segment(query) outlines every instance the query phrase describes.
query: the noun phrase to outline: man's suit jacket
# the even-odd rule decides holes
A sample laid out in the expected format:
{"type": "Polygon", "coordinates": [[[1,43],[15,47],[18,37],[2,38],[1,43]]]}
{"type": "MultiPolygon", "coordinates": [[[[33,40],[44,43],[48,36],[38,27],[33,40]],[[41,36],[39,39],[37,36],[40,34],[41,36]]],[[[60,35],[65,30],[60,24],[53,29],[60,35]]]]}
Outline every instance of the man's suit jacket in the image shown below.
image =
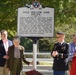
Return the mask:
{"type": "MultiPolygon", "coordinates": [[[[15,51],[14,47],[15,49],[14,45],[12,46],[10,46],[8,50],[8,54],[9,58],[7,62],[7,69],[8,67],[10,71],[13,69],[14,61],[15,60],[14,55],[14,49],[15,51]]],[[[22,70],[22,60],[27,64],[29,65],[30,62],[26,61],[23,54],[24,48],[23,46],[19,45],[18,49],[20,50],[20,54],[19,63],[20,70],[22,70]]]]}
{"type": "MultiPolygon", "coordinates": [[[[4,41],[0,40],[0,67],[3,67],[5,65],[6,59],[3,58],[4,55],[6,55],[6,53],[3,42],[4,41]]],[[[8,40],[8,44],[9,46],[13,45],[12,42],[13,41],[8,40]]]]}

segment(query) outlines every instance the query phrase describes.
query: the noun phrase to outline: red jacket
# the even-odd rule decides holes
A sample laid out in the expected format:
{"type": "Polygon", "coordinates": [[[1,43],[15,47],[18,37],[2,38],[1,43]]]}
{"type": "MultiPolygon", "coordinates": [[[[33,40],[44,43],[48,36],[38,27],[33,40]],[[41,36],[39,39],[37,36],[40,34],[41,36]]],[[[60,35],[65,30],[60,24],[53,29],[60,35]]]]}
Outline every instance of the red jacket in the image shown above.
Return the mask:
{"type": "Polygon", "coordinates": [[[76,75],[76,55],[74,58],[73,56],[72,63],[70,73],[70,75],[76,75]]]}

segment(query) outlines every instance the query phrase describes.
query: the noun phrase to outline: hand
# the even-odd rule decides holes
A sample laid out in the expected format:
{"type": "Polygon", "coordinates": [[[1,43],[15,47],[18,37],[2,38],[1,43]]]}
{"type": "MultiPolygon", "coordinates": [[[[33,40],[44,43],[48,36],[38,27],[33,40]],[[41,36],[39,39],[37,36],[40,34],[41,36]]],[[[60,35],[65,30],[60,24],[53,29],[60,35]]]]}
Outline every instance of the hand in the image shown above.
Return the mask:
{"type": "Polygon", "coordinates": [[[53,57],[55,57],[55,51],[53,51],[52,54],[53,57]]]}
{"type": "Polygon", "coordinates": [[[33,65],[33,61],[32,62],[31,60],[30,65],[33,65]]]}
{"type": "Polygon", "coordinates": [[[11,71],[9,69],[9,68],[6,68],[7,72],[11,71]]]}
{"type": "Polygon", "coordinates": [[[4,55],[3,58],[5,58],[7,61],[9,58],[9,56],[8,55],[4,55]]]}
{"type": "Polygon", "coordinates": [[[58,55],[58,53],[59,52],[55,51],[55,54],[58,55]]]}
{"type": "Polygon", "coordinates": [[[54,57],[58,55],[58,52],[57,51],[53,51],[52,56],[54,56],[54,57]]]}
{"type": "Polygon", "coordinates": [[[76,56],[76,52],[75,51],[74,56],[76,56]]]}

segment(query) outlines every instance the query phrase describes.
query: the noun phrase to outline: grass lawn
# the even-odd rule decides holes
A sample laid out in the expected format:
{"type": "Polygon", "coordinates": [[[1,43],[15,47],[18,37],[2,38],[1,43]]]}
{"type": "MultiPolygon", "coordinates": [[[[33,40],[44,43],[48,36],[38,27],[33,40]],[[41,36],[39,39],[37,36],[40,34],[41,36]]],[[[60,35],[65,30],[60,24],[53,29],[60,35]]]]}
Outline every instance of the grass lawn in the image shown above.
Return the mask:
{"type": "MultiPolygon", "coordinates": [[[[39,61],[39,64],[37,65],[41,65],[52,66],[53,63],[52,62],[44,61],[39,61]]],[[[27,65],[24,63],[23,61],[23,65],[27,65]]]]}

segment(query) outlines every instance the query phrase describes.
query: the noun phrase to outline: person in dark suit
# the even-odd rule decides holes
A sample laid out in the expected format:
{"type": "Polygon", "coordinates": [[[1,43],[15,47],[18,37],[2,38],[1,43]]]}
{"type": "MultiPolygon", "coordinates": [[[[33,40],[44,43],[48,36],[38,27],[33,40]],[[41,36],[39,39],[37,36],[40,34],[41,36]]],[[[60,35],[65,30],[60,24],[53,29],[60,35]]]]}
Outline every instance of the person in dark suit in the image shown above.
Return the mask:
{"type": "Polygon", "coordinates": [[[8,72],[6,68],[6,61],[7,61],[9,57],[7,55],[8,51],[8,47],[12,45],[12,41],[8,40],[7,37],[7,31],[6,30],[2,30],[1,33],[0,48],[0,75],[8,75],[8,72]]]}
{"type": "Polygon", "coordinates": [[[24,47],[20,45],[20,38],[16,36],[16,37],[13,38],[13,46],[10,46],[8,49],[8,54],[9,58],[7,62],[7,67],[10,71],[10,75],[20,75],[20,73],[22,69],[22,61],[23,61],[27,64],[29,64],[27,65],[34,63],[32,62],[26,61],[25,57],[24,59],[24,53],[23,55],[24,49],[24,47]]]}
{"type": "Polygon", "coordinates": [[[68,56],[68,51],[69,47],[67,43],[64,41],[65,37],[65,34],[63,32],[59,32],[57,33],[56,34],[57,42],[55,43],[52,51],[51,54],[54,59],[53,66],[53,75],[65,75],[65,71],[69,70],[68,69],[68,65],[65,60],[66,60],[66,59],[68,56]]]}

